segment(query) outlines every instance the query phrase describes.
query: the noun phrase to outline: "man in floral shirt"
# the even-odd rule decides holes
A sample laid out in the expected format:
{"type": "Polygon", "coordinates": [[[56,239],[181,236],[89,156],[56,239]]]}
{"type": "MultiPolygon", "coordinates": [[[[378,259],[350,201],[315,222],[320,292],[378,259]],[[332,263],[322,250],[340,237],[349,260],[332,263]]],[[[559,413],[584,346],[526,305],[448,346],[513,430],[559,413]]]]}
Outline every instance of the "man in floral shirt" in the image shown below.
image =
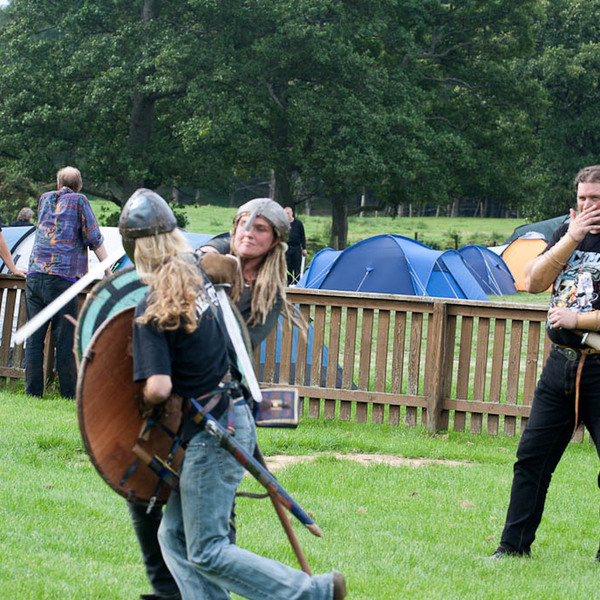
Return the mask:
{"type": "MultiPolygon", "coordinates": [[[[26,299],[27,318],[31,319],[87,272],[88,260],[88,248],[93,250],[101,262],[107,257],[102,234],[87,198],[81,193],[82,181],[80,171],[73,167],[65,167],[57,172],[57,190],[43,194],[38,205],[38,216],[34,243],[27,272],[26,299]]],[[[74,298],[52,318],[51,325],[56,344],[56,359],[61,395],[66,398],[74,398],[77,374],[75,358],[73,352],[74,326],[66,316],[77,317],[78,299],[74,298]]],[[[48,325],[46,324],[31,335],[26,344],[26,393],[35,396],[42,396],[44,389],[43,359],[45,338],[48,325]]]]}

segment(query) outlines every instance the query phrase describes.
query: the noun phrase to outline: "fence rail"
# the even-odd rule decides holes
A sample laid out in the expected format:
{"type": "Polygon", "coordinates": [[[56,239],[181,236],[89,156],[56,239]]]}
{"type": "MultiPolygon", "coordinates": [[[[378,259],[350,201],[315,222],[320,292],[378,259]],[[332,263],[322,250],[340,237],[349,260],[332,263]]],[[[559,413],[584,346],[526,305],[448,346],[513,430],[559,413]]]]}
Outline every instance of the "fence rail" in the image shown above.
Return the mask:
{"type": "MultiPolygon", "coordinates": [[[[549,343],[544,332],[546,309],[538,305],[422,298],[407,296],[352,293],[291,288],[288,295],[312,327],[306,340],[286,322],[268,337],[264,349],[256,351],[254,359],[262,382],[275,385],[294,385],[305,400],[309,416],[382,424],[415,426],[420,420],[432,431],[446,429],[513,436],[523,428],[528,417],[537,378],[549,351],[549,343]]],[[[0,378],[24,378],[22,346],[10,346],[14,325],[25,322],[24,280],[8,275],[0,275],[0,285],[3,319],[0,353],[0,378]]]]}

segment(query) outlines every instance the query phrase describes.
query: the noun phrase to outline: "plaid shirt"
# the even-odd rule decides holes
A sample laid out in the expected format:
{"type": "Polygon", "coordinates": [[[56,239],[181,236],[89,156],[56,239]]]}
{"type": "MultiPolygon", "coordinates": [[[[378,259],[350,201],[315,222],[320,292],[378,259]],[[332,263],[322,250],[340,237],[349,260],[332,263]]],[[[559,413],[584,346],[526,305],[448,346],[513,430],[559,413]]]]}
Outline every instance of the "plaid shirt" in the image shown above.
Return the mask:
{"type": "Polygon", "coordinates": [[[88,269],[88,248],[94,250],[101,246],[104,240],[88,200],[83,194],[76,193],[65,187],[60,190],[46,193],[41,196],[38,207],[38,218],[33,249],[30,258],[28,273],[45,273],[59,276],[74,281],[85,275],[88,269]]]}

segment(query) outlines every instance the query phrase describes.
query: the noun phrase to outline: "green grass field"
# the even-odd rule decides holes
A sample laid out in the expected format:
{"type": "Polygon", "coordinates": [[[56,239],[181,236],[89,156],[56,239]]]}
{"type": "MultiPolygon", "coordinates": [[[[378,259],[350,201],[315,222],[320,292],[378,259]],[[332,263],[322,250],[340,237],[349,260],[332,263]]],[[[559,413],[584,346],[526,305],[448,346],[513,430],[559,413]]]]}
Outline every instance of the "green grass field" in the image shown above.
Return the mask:
{"type": "MultiPolygon", "coordinates": [[[[438,249],[454,248],[456,235],[459,247],[473,243],[486,246],[501,245],[511,234],[516,227],[523,224],[523,219],[496,219],[433,217],[394,218],[385,216],[370,216],[366,217],[352,216],[348,222],[348,245],[374,235],[388,233],[401,235],[412,238],[417,237],[422,242],[438,249]]],[[[183,209],[188,220],[187,231],[216,234],[228,231],[237,209],[203,204],[202,206],[187,206],[183,209]]],[[[310,260],[313,254],[328,245],[331,231],[331,217],[298,215],[305,227],[310,260]]],[[[117,208],[109,201],[93,200],[92,204],[101,224],[108,214],[116,212],[117,208]]]]}
{"type": "MultiPolygon", "coordinates": [[[[325,572],[335,568],[346,574],[350,600],[443,599],[552,599],[597,597],[600,565],[594,561],[600,530],[598,519],[597,456],[590,443],[572,444],[554,476],[544,516],[531,559],[484,560],[497,546],[507,505],[517,439],[454,433],[431,436],[424,429],[304,419],[297,430],[259,430],[259,439],[265,455],[320,453],[316,461],[291,465],[276,474],[284,486],[313,517],[325,534],[321,540],[293,524],[313,572],[325,572]],[[434,460],[422,466],[364,465],[331,457],[331,453],[378,453],[434,460]]],[[[124,501],[101,480],[86,455],[78,431],[75,403],[52,396],[43,400],[28,398],[18,383],[0,393],[0,597],[13,600],[132,599],[149,590],[124,501]]],[[[239,545],[295,566],[296,561],[269,502],[241,498],[238,502],[239,545]]],[[[260,491],[251,479],[243,481],[244,490],[260,491]]]]}

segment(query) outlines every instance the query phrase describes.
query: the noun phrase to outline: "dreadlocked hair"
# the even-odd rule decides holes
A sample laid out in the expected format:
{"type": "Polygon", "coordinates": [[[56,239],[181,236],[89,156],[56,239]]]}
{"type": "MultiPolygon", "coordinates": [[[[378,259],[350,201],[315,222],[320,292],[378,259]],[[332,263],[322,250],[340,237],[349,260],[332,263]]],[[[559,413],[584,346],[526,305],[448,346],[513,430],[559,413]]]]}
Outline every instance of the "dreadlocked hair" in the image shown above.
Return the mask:
{"type": "MultiPolygon", "coordinates": [[[[285,253],[287,246],[278,234],[274,231],[278,243],[271,248],[266,255],[259,269],[258,274],[253,286],[251,304],[251,315],[247,322],[250,327],[263,324],[279,297],[282,299],[282,308],[281,312],[284,318],[297,327],[301,335],[305,336],[308,326],[305,320],[293,304],[286,298],[287,268],[285,253]]],[[[238,256],[233,245],[234,233],[239,217],[234,224],[234,229],[231,233],[231,241],[230,250],[233,255],[238,256]]]]}
{"type": "Polygon", "coordinates": [[[186,332],[191,333],[196,330],[198,323],[196,301],[203,288],[204,280],[198,266],[196,256],[192,251],[184,237],[177,229],[163,234],[135,239],[135,260],[136,268],[142,279],[149,287],[146,311],[136,321],[142,324],[154,323],[160,330],[174,330],[183,325],[186,332]]]}

